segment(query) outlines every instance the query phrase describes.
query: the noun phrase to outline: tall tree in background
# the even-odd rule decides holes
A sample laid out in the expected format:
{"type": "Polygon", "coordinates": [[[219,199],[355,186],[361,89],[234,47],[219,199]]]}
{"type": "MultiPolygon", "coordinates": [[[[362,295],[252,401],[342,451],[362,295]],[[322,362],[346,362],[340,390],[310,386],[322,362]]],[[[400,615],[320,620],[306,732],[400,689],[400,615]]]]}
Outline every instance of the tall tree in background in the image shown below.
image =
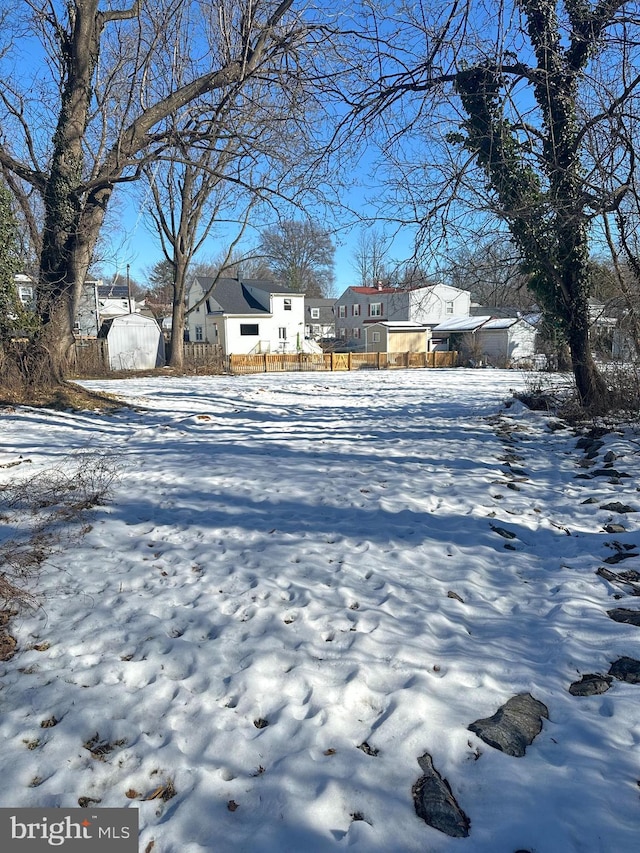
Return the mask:
{"type": "Polygon", "coordinates": [[[264,81],[287,72],[310,29],[292,10],[293,0],[221,0],[213,9],[200,5],[200,19],[192,18],[193,52],[183,57],[191,76],[174,87],[164,71],[175,63],[177,46],[171,35],[178,10],[188,4],[188,0],[159,0],[148,7],[140,0],[133,0],[128,7],[100,9],[98,0],[38,0],[16,4],[2,1],[0,10],[9,16],[1,34],[0,117],[4,135],[0,141],[0,166],[14,181],[12,187],[26,206],[29,192],[36,191],[43,207],[38,288],[38,312],[42,323],[29,364],[36,365],[24,381],[61,383],[72,353],[75,308],[113,192],[118,183],[138,179],[142,166],[175,142],[172,125],[163,124],[165,119],[198,102],[215,110],[217,104],[259,74],[264,81]],[[23,50],[29,37],[34,41],[33,57],[44,56],[40,66],[29,67],[16,60],[13,50],[23,50]]]}
{"type": "Polygon", "coordinates": [[[329,231],[316,224],[308,221],[284,220],[279,225],[263,230],[260,241],[259,249],[273,273],[276,281],[297,292],[302,292],[310,297],[319,298],[330,296],[334,280],[334,262],[335,248],[329,231]]]}
{"type": "Polygon", "coordinates": [[[380,281],[386,282],[391,277],[391,267],[387,258],[389,242],[378,228],[364,226],[360,231],[352,254],[353,260],[352,264],[357,274],[359,286],[372,286],[380,281]]]}
{"type": "Polygon", "coordinates": [[[525,311],[531,308],[533,297],[527,286],[527,280],[521,269],[521,259],[511,243],[504,235],[494,235],[485,239],[479,238],[477,243],[462,247],[450,256],[443,270],[448,284],[471,292],[473,298],[481,305],[491,308],[507,308],[518,311],[525,311]]]}
{"type": "MultiPolygon", "coordinates": [[[[455,227],[451,197],[470,199],[506,224],[522,259],[521,268],[546,316],[554,321],[570,347],[573,374],[582,404],[594,410],[607,408],[607,387],[594,362],[589,345],[590,242],[594,217],[618,207],[628,188],[619,183],[614,193],[602,189],[586,146],[587,133],[622,118],[631,103],[636,103],[640,79],[637,70],[639,35],[638,4],[621,0],[523,0],[502,3],[489,18],[484,3],[468,0],[451,4],[384,5],[372,28],[377,40],[376,65],[368,59],[367,67],[382,69],[375,80],[357,92],[355,111],[368,128],[375,117],[384,117],[387,152],[394,150],[401,177],[394,189],[406,199],[405,210],[417,212],[424,234],[444,220],[449,231],[455,227]],[[462,156],[454,157],[455,145],[462,156]]],[[[371,3],[364,13],[371,18],[371,3]]]]}

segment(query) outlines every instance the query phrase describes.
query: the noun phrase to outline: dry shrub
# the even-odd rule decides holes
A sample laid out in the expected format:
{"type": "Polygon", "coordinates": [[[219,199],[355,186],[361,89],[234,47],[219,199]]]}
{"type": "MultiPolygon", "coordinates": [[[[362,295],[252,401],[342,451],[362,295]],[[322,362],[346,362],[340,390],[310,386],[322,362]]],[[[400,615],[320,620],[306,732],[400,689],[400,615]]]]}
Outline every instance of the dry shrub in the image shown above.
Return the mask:
{"type": "Polygon", "coordinates": [[[114,466],[105,454],[94,452],[85,452],[65,458],[56,468],[47,469],[30,476],[24,476],[24,467],[7,466],[7,473],[11,472],[11,480],[0,484],[0,604],[23,605],[35,605],[36,597],[29,589],[32,580],[46,559],[81,539],[88,531],[86,516],[88,510],[105,502],[116,477],[114,466]]]}
{"type": "Polygon", "coordinates": [[[625,364],[611,363],[605,367],[605,375],[609,390],[609,413],[617,419],[638,421],[640,410],[640,365],[632,363],[625,364]]]}

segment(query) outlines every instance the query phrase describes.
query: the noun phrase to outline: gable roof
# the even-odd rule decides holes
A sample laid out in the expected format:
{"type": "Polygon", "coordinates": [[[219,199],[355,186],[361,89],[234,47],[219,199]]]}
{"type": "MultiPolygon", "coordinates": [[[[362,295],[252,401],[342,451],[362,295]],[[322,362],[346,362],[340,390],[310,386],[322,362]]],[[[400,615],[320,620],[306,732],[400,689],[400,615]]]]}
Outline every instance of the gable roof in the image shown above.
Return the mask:
{"type": "Polygon", "coordinates": [[[380,293],[394,293],[398,291],[398,289],[393,287],[387,286],[378,287],[376,286],[350,286],[348,289],[355,293],[366,295],[374,295],[380,293]]]}
{"type": "MultiPolygon", "coordinates": [[[[216,306],[216,310],[226,314],[234,314],[238,315],[253,314],[270,315],[269,310],[262,305],[250,291],[249,287],[263,291],[268,294],[303,296],[302,295],[271,281],[255,280],[240,280],[233,278],[218,278],[209,297],[212,307],[216,306]]],[[[215,279],[211,276],[198,276],[197,281],[205,294],[212,286],[215,279]]]]}

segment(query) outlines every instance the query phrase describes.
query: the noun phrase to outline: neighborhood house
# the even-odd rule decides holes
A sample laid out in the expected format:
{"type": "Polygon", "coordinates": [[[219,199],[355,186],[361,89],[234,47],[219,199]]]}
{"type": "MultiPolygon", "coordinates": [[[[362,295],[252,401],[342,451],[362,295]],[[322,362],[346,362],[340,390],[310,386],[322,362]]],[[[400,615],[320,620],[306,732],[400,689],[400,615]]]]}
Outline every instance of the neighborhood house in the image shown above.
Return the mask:
{"type": "Polygon", "coordinates": [[[470,306],[470,292],[446,285],[440,284],[423,285],[411,288],[390,287],[380,284],[373,287],[363,287],[355,286],[347,288],[336,302],[335,309],[336,337],[361,345],[364,350],[366,327],[383,321],[413,322],[429,326],[435,326],[449,316],[469,314],[470,306]]]}
{"type": "Polygon", "coordinates": [[[216,281],[211,277],[200,276],[195,279],[188,292],[188,328],[190,341],[216,344],[220,346],[224,354],[294,353],[302,350],[305,334],[304,294],[292,291],[270,281],[221,278],[216,281]]]}

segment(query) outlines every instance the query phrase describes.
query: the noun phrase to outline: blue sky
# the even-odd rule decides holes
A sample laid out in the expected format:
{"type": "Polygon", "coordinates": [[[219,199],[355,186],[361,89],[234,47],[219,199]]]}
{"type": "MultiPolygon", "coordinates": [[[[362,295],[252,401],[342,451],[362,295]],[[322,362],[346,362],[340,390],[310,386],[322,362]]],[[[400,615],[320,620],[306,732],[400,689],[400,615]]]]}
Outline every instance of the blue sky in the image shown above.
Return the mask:
{"type": "MultiPolygon", "coordinates": [[[[149,268],[163,257],[158,236],[152,233],[148,219],[142,214],[140,200],[141,186],[119,198],[114,194],[114,205],[109,214],[111,226],[105,230],[106,248],[104,261],[100,265],[104,277],[108,278],[117,273],[125,275],[128,263],[131,277],[141,285],[145,285],[149,268]]],[[[319,213],[315,221],[329,229],[335,229],[335,278],[334,295],[338,296],[349,286],[359,283],[354,254],[362,228],[375,227],[377,231],[386,232],[388,228],[382,220],[371,224],[377,210],[370,199],[381,198],[382,188],[371,187],[370,177],[373,171],[369,157],[362,157],[355,177],[357,183],[346,191],[345,201],[355,213],[341,215],[345,226],[339,227],[337,210],[328,214],[319,213]],[[358,214],[363,218],[358,222],[358,214]]],[[[388,257],[391,264],[411,257],[413,230],[407,227],[394,234],[388,257]]],[[[216,257],[226,249],[227,243],[222,235],[212,235],[194,261],[206,261],[216,257]]],[[[245,243],[249,247],[258,236],[254,233],[247,236],[245,243]]]]}

